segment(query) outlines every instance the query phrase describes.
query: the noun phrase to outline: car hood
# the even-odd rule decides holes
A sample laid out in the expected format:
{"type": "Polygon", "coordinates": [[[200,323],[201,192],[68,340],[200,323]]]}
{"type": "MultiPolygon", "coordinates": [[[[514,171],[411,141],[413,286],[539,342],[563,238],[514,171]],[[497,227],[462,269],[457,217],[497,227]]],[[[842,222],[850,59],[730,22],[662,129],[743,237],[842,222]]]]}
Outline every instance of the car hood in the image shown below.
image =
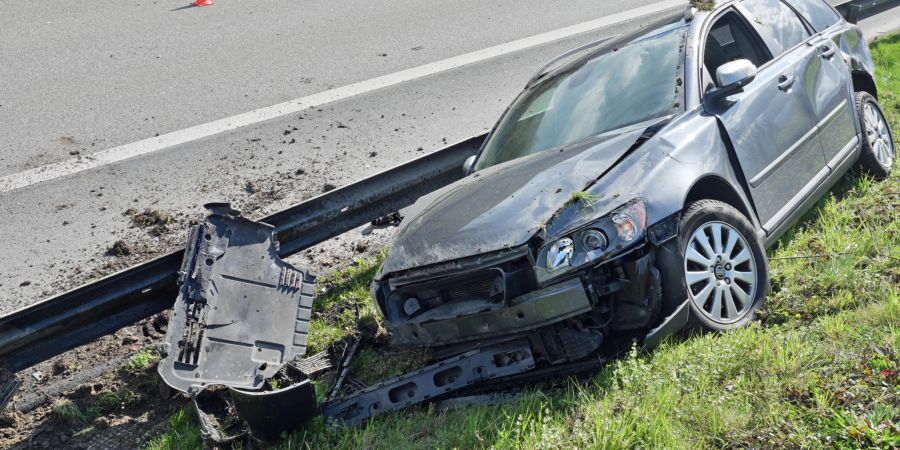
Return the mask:
{"type": "Polygon", "coordinates": [[[558,149],[547,150],[484,169],[422,198],[403,213],[404,218],[380,271],[382,275],[523,245],[564,206],[575,192],[583,191],[605,173],[631,149],[646,127],[641,127],[605,134],[581,143],[558,149]]]}

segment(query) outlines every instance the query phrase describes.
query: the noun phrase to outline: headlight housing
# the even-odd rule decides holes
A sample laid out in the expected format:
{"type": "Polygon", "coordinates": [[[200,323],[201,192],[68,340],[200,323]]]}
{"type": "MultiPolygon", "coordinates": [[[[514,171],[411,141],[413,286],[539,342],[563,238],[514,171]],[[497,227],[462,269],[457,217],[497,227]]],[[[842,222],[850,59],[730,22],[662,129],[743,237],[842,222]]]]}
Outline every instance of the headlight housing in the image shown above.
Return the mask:
{"type": "Polygon", "coordinates": [[[571,272],[586,265],[607,259],[636,243],[643,237],[646,227],[646,204],[642,199],[636,199],[618,208],[611,213],[590,224],[547,243],[539,250],[535,270],[537,281],[541,283],[571,272]]]}

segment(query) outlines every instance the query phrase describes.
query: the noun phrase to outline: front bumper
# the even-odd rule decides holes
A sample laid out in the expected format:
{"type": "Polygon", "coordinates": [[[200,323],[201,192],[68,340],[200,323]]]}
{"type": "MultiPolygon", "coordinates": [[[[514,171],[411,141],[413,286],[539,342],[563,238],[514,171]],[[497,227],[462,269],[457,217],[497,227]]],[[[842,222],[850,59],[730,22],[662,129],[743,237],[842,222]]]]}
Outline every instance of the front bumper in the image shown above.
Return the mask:
{"type": "Polygon", "coordinates": [[[396,326],[391,330],[393,343],[398,346],[431,346],[451,344],[476,339],[483,339],[526,331],[548,325],[587,312],[591,310],[591,302],[580,279],[576,278],[512,299],[509,304],[497,309],[463,316],[451,319],[439,320],[421,323],[407,323],[396,326]]]}
{"type": "Polygon", "coordinates": [[[395,317],[386,321],[392,345],[400,347],[433,347],[469,341],[484,340],[526,332],[557,323],[587,313],[599,311],[614,318],[609,321],[611,329],[635,329],[654,325],[659,309],[659,274],[654,267],[654,257],[651,245],[645,245],[614,259],[582,270],[566,280],[544,287],[535,287],[532,291],[498,303],[485,303],[486,307],[480,310],[434,320],[403,319],[395,317]]]}

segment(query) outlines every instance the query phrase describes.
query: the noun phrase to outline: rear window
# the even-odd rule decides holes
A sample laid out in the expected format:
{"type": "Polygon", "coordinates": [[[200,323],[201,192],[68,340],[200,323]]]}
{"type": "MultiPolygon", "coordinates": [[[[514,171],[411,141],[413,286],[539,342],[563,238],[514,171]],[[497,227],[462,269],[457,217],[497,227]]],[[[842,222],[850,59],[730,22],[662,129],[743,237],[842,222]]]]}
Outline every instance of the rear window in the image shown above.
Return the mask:
{"type": "Polygon", "coordinates": [[[786,0],[788,4],[794,7],[813,27],[817,32],[821,31],[831,26],[840,21],[840,16],[823,0],[786,0]]]}

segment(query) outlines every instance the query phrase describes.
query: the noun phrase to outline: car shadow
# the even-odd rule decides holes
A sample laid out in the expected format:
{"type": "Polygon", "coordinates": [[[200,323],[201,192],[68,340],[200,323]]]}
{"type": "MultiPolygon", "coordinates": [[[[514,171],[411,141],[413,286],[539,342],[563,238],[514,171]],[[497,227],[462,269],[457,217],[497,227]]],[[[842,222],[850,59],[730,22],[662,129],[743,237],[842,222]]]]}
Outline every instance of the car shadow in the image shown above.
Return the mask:
{"type": "Polygon", "coordinates": [[[786,247],[790,242],[794,240],[799,231],[809,228],[820,216],[822,209],[829,200],[841,201],[848,195],[857,184],[859,180],[867,175],[860,173],[856,169],[852,169],[850,173],[846,174],[828,191],[782,235],[768,251],[769,256],[786,247]]]}

